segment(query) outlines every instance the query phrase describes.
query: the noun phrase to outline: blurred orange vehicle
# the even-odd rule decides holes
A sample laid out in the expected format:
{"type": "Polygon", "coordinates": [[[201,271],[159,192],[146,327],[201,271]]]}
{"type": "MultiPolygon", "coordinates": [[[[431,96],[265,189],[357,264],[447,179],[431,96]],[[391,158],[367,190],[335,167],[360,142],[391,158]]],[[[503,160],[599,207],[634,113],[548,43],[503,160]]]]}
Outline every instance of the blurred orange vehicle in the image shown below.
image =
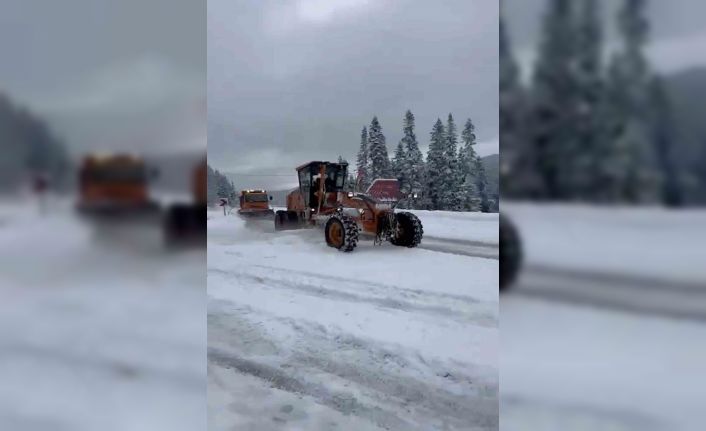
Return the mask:
{"type": "Polygon", "coordinates": [[[165,238],[168,244],[174,246],[189,245],[206,246],[206,238],[207,163],[204,158],[193,170],[191,174],[191,187],[192,203],[175,203],[169,206],[166,211],[164,226],[165,232],[165,238]]]}
{"type": "Polygon", "coordinates": [[[79,197],[76,206],[80,214],[92,216],[130,216],[138,214],[150,214],[159,212],[159,205],[149,197],[148,183],[156,175],[156,171],[148,169],[143,158],[127,154],[113,154],[103,156],[97,155],[89,155],[84,158],[79,168],[79,177],[78,181],[79,197]]]}

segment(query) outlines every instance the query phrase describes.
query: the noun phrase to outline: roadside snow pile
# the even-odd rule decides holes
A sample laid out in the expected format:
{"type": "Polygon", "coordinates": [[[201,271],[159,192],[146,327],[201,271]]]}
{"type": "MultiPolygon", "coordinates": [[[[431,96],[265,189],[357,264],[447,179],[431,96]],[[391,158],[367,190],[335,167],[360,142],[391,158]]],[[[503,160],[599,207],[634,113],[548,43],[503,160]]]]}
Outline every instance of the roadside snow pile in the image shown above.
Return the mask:
{"type": "Polygon", "coordinates": [[[595,272],[652,277],[659,280],[667,280],[702,283],[706,282],[706,267],[703,263],[706,240],[706,210],[669,210],[658,208],[599,207],[583,205],[541,205],[525,203],[503,203],[502,211],[510,216],[519,228],[528,264],[595,272]]]}
{"type": "Polygon", "coordinates": [[[423,220],[425,236],[436,239],[449,239],[497,245],[499,241],[498,237],[499,215],[495,213],[462,212],[434,211],[410,210],[423,220]]]}
{"type": "MultiPolygon", "coordinates": [[[[209,220],[208,267],[209,424],[215,429],[353,429],[360,430],[497,429],[498,399],[497,354],[498,260],[383,245],[373,246],[372,241],[362,240],[355,251],[345,254],[326,246],[320,229],[274,232],[272,220],[251,223],[213,211],[209,220]]],[[[422,222],[443,225],[431,213],[422,215],[422,222]]]]}
{"type": "Polygon", "coordinates": [[[4,204],[2,214],[14,214],[0,228],[0,379],[0,429],[110,430],[143,429],[166,430],[191,430],[203,427],[206,415],[204,402],[205,304],[203,273],[205,257],[202,252],[167,255],[156,245],[136,247],[124,238],[129,229],[98,232],[72,216],[69,205],[55,205],[47,216],[41,216],[34,205],[21,206],[4,204]]]}

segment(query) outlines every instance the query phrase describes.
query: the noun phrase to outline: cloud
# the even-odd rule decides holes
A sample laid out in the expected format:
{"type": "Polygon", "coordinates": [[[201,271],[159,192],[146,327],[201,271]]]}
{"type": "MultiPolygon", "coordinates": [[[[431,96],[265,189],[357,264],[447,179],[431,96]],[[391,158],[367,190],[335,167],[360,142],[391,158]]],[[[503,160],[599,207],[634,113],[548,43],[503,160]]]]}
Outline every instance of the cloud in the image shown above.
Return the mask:
{"type": "Polygon", "coordinates": [[[203,78],[188,74],[170,64],[166,60],[154,57],[142,57],[131,61],[103,66],[98,69],[79,83],[66,87],[56,88],[54,92],[29,98],[34,108],[41,112],[49,114],[84,114],[98,110],[107,113],[119,113],[152,109],[166,103],[203,97],[203,78]]]}
{"type": "Polygon", "coordinates": [[[479,140],[491,140],[498,135],[498,3],[484,0],[452,0],[440,3],[414,0],[393,0],[372,2],[303,0],[298,2],[209,0],[208,49],[209,160],[225,169],[238,167],[238,156],[252,157],[255,165],[270,166],[270,149],[282,149],[280,170],[288,169],[303,161],[317,159],[355,158],[361,129],[377,114],[387,138],[388,151],[392,153],[402,135],[402,120],[406,110],[410,108],[417,118],[417,134],[421,147],[428,145],[430,131],[437,117],[445,118],[451,111],[459,124],[470,116],[476,125],[479,140]]]}

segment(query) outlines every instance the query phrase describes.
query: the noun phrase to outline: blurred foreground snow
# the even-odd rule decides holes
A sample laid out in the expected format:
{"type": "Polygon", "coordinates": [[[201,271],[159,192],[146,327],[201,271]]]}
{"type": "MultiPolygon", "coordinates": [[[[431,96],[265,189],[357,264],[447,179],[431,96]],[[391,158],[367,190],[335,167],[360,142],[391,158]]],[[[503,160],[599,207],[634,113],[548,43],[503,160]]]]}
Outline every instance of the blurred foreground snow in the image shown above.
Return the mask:
{"type": "Polygon", "coordinates": [[[48,216],[40,216],[35,202],[28,200],[0,202],[0,413],[0,430],[193,430],[205,427],[205,339],[204,250],[166,253],[162,247],[158,226],[127,226],[98,229],[75,218],[68,200],[52,199],[48,216]]]}
{"type": "Polygon", "coordinates": [[[620,208],[565,205],[504,204],[502,209],[518,225],[525,247],[527,263],[516,287],[501,299],[502,320],[500,366],[502,375],[501,428],[506,431],[552,430],[702,430],[706,419],[702,404],[706,396],[706,345],[706,270],[704,253],[706,214],[704,210],[673,211],[655,208],[620,208]]]}

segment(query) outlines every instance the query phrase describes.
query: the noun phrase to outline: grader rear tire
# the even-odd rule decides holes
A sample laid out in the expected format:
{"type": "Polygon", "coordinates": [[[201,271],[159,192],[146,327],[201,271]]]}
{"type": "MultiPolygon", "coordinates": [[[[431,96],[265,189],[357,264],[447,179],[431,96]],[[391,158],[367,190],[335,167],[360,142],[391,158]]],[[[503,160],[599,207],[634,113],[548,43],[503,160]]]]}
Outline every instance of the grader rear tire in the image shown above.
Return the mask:
{"type": "Polygon", "coordinates": [[[413,248],[418,246],[421,242],[423,235],[423,227],[420,220],[415,214],[408,212],[395,213],[397,227],[390,240],[393,245],[413,248]]]}
{"type": "Polygon", "coordinates": [[[333,215],[327,222],[325,228],[325,236],[327,245],[337,249],[340,251],[347,252],[353,251],[357,245],[359,234],[359,229],[356,222],[351,217],[344,215],[333,215]]]}
{"type": "Polygon", "coordinates": [[[282,211],[280,210],[275,213],[274,220],[275,230],[277,231],[284,230],[286,211],[282,211]]]}
{"type": "Polygon", "coordinates": [[[522,266],[523,254],[522,246],[519,234],[513,223],[506,217],[500,214],[499,233],[500,270],[499,279],[499,288],[501,292],[505,291],[513,285],[516,280],[522,266]]]}

